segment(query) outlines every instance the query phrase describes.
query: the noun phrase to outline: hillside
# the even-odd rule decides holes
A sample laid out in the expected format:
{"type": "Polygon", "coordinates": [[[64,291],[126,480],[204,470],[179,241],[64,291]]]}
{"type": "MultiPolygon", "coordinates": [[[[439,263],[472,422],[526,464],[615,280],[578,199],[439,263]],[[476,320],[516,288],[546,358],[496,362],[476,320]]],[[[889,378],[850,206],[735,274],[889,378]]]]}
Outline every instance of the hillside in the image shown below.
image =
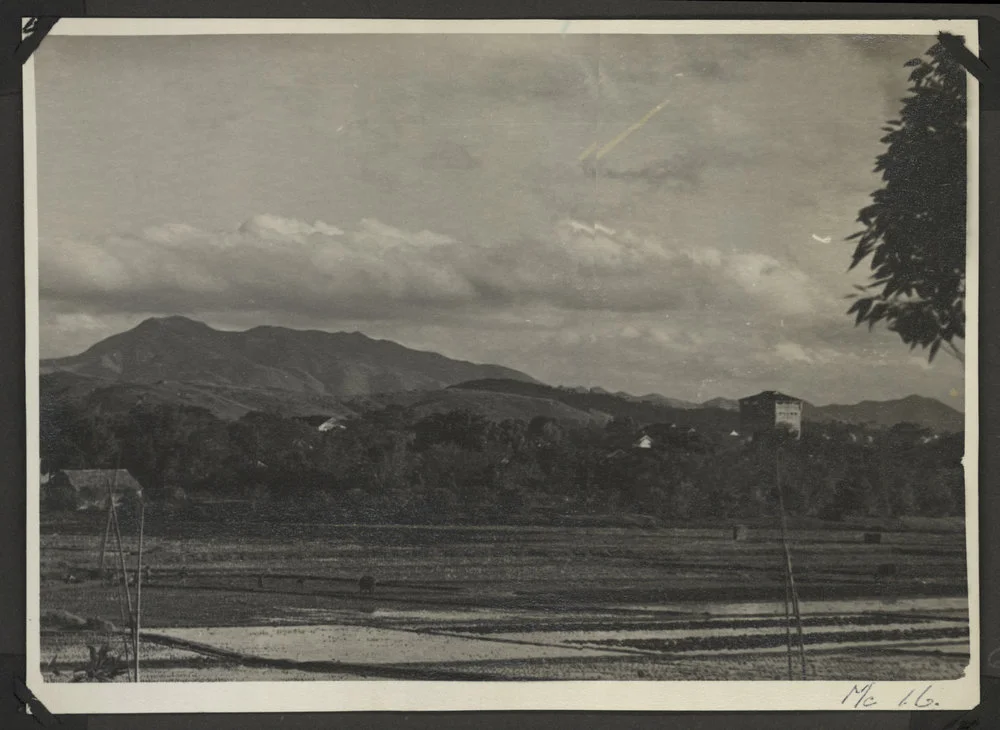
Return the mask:
{"type": "MultiPolygon", "coordinates": [[[[641,399],[614,394],[596,389],[555,388],[541,384],[497,379],[489,379],[456,384],[448,389],[513,394],[557,401],[580,411],[607,414],[611,417],[632,418],[640,424],[659,423],[674,423],[713,429],[737,429],[739,425],[738,402],[719,397],[697,405],[658,396],[645,396],[641,399]]],[[[964,429],[964,415],[939,401],[919,396],[910,396],[904,399],[885,401],[865,401],[855,405],[814,406],[806,402],[803,408],[803,417],[806,422],[827,422],[838,421],[858,425],[891,426],[898,423],[911,422],[942,432],[956,432],[964,429]]]]}
{"type": "Polygon", "coordinates": [[[540,416],[554,419],[566,424],[582,425],[587,424],[604,425],[609,419],[608,414],[585,411],[555,400],[508,393],[450,388],[427,394],[411,406],[412,412],[421,415],[459,410],[469,411],[495,421],[510,419],[527,421],[540,416]]]}
{"type": "Polygon", "coordinates": [[[710,408],[719,408],[724,410],[739,411],[739,402],[735,400],[719,397],[707,401],[701,404],[701,407],[710,408]]]}
{"type": "Polygon", "coordinates": [[[964,414],[935,399],[913,395],[901,399],[888,401],[866,401],[853,405],[804,406],[803,417],[807,420],[821,422],[838,421],[855,424],[868,424],[883,427],[905,422],[918,424],[939,431],[957,432],[964,430],[964,414]]]}
{"type": "Polygon", "coordinates": [[[207,409],[220,419],[235,420],[252,411],[265,411],[287,417],[309,416],[319,414],[345,416],[354,412],[338,398],[318,393],[296,392],[266,388],[238,388],[229,386],[175,381],[162,381],[154,384],[142,383],[123,383],[60,371],[41,375],[40,390],[43,412],[46,403],[56,400],[71,402],[92,413],[126,411],[138,403],[198,407],[207,409]]]}
{"type": "Polygon", "coordinates": [[[186,389],[196,385],[213,389],[263,390],[343,398],[382,392],[437,389],[459,382],[482,378],[500,378],[533,382],[528,375],[504,367],[454,360],[436,353],[413,350],[393,342],[373,339],[359,333],[333,333],[264,326],[241,332],[220,331],[183,316],[145,320],[134,329],[102,340],[80,355],[41,362],[41,373],[66,372],[107,382],[158,386],[182,383],[186,389]]]}
{"type": "Polygon", "coordinates": [[[653,423],[673,423],[715,429],[735,429],[738,425],[738,413],[718,408],[680,408],[662,403],[624,398],[618,395],[593,389],[584,391],[550,387],[542,384],[499,379],[486,379],[457,384],[448,389],[484,393],[504,393],[557,402],[584,413],[601,413],[613,418],[631,418],[641,425],[653,423]]]}

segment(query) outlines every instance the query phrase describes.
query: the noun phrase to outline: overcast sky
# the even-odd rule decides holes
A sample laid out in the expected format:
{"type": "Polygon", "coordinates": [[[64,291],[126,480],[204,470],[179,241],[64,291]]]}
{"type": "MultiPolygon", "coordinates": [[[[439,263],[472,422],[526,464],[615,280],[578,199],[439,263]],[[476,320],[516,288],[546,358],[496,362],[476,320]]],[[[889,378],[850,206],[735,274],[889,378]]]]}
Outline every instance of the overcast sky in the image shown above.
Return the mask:
{"type": "Polygon", "coordinates": [[[761,36],[578,36],[570,35],[258,36],[103,38],[48,37],[37,54],[42,356],[71,355],[152,315],[183,314],[229,330],[264,324],[360,332],[462,359],[508,365],[552,384],[596,386],[696,400],[779,389],[822,404],[929,394],[961,409],[962,369],[944,354],[932,366],[889,333],[854,328],[845,298],[867,273],[847,272],[857,212],[880,182],[871,171],[885,120],[896,117],[908,82],[904,63],[933,45],[927,37],[761,36]],[[612,141],[659,106],[660,110],[616,146],[612,141]],[[598,162],[579,162],[588,148],[608,149],[598,162]]]}

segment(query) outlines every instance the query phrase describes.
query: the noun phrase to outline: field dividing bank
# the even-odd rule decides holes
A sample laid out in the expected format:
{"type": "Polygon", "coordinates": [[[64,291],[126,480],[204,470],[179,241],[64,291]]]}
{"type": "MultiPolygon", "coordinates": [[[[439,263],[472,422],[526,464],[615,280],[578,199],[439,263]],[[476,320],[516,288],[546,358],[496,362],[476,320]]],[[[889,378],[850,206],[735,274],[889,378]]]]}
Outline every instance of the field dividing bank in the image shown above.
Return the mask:
{"type": "MultiPolygon", "coordinates": [[[[258,525],[246,536],[200,536],[205,525],[170,524],[170,535],[147,533],[143,554],[152,576],[144,585],[146,626],[261,624],[284,618],[287,610],[343,606],[362,609],[371,605],[395,605],[401,608],[547,608],[558,613],[583,610],[621,614],[643,607],[687,611],[689,605],[783,601],[783,556],[777,540],[736,542],[722,529],[707,537],[704,530],[637,530],[606,528],[452,528],[374,527],[306,526],[301,540],[290,540],[288,525],[277,526],[272,536],[257,535],[258,525]],[[377,577],[376,604],[361,600],[356,580],[366,573],[377,577]]],[[[844,533],[842,542],[815,542],[817,532],[792,533],[796,579],[805,607],[816,601],[965,596],[964,534],[933,534],[934,546],[925,532],[893,534],[891,544],[865,544],[862,533],[844,533]],[[891,574],[879,576],[879,568],[891,565],[891,574]],[[933,557],[919,552],[939,548],[933,557]]],[[[117,621],[116,595],[92,575],[100,560],[100,530],[91,535],[51,532],[41,537],[42,606],[117,621]]],[[[135,540],[125,535],[128,564],[134,561],[135,540]]]]}
{"type": "MultiPolygon", "coordinates": [[[[290,626],[222,627],[144,630],[143,655],[149,662],[150,677],[195,676],[235,679],[261,678],[260,672],[272,672],[271,678],[279,679],[293,673],[300,678],[443,679],[481,680],[486,679],[645,678],[678,679],[697,666],[705,679],[761,679],[749,669],[769,666],[773,674],[777,665],[761,665],[760,659],[785,654],[783,623],[758,616],[648,620],[611,629],[602,617],[557,619],[528,613],[491,615],[483,611],[458,612],[392,611],[392,627],[378,626],[378,610],[369,616],[370,625],[347,622],[290,626]],[[591,667],[592,676],[577,676],[580,667],[591,667]]],[[[862,676],[886,679],[943,679],[959,676],[968,659],[968,627],[964,622],[903,613],[864,613],[812,616],[804,628],[811,677],[832,678],[831,667],[865,667],[862,676]]],[[[42,653],[56,649],[55,640],[68,644],[66,635],[45,634],[42,653]]]]}
{"type": "MultiPolygon", "coordinates": [[[[203,524],[177,523],[147,531],[143,554],[152,572],[143,585],[143,625],[147,639],[197,656],[151,657],[150,678],[314,678],[473,677],[495,679],[706,678],[782,678],[779,657],[766,658],[785,647],[783,557],[776,531],[751,530],[749,540],[734,541],[730,529],[515,527],[300,526],[222,526],[212,535],[203,524]],[[377,577],[375,596],[361,596],[357,580],[366,573],[377,577]]],[[[881,543],[865,542],[863,532],[838,528],[792,531],[792,549],[809,653],[817,659],[810,678],[835,678],[835,671],[864,670],[844,677],[946,678],[960,675],[969,650],[963,531],[885,532],[881,543]]],[[[120,621],[116,590],[98,576],[100,535],[49,527],[42,537],[41,561],[43,628],[45,611],[68,612],[85,624],[120,621]]],[[[43,634],[43,660],[51,660],[59,647],[80,640],[62,629],[43,634]]],[[[136,540],[126,535],[127,563],[134,564],[136,540]]]]}
{"type": "MultiPolygon", "coordinates": [[[[467,616],[414,612],[407,628],[351,625],[318,625],[171,629],[145,632],[150,640],[240,662],[246,666],[271,666],[277,669],[311,667],[328,672],[338,667],[358,674],[368,667],[381,676],[444,677],[448,675],[511,678],[512,667],[530,667],[533,678],[559,679],[571,666],[600,662],[606,671],[617,663],[621,673],[639,656],[646,660],[644,673],[655,665],[661,675],[679,662],[713,660],[730,675],[741,661],[750,662],[767,655],[781,655],[786,651],[783,625],[757,618],[700,620],[662,620],[655,629],[649,624],[611,628],[596,616],[588,625],[521,615],[521,622],[547,625],[547,629],[511,631],[511,626],[498,625],[490,632],[488,619],[470,627],[467,616]],[[539,667],[548,667],[549,676],[539,676],[539,667]]],[[[908,673],[917,665],[919,678],[945,678],[957,676],[968,659],[968,626],[960,622],[899,615],[862,614],[813,617],[804,630],[809,661],[823,666],[849,657],[880,672],[883,678],[914,678],[908,673]],[[889,669],[895,663],[896,675],[889,669]]]]}

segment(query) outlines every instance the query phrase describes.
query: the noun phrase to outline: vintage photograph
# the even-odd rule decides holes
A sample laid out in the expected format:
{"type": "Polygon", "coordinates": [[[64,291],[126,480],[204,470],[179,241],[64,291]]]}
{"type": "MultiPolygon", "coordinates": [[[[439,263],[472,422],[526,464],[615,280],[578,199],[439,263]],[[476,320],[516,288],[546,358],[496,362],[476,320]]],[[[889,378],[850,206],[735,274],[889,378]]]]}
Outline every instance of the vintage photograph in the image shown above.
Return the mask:
{"type": "MultiPolygon", "coordinates": [[[[882,701],[959,703],[978,687],[975,501],[975,344],[977,87],[937,34],[945,30],[975,48],[975,22],[771,23],[363,21],[257,25],[65,20],[55,27],[25,68],[29,345],[29,660],[39,698],[117,697],[107,685],[240,684],[342,683],[382,702],[397,681],[431,685],[517,682],[537,706],[560,703],[562,682],[648,694],[658,682],[767,682],[787,693],[832,682],[859,697],[866,681],[904,688],[882,701]]],[[[819,702],[843,706],[840,689],[819,702]]]]}

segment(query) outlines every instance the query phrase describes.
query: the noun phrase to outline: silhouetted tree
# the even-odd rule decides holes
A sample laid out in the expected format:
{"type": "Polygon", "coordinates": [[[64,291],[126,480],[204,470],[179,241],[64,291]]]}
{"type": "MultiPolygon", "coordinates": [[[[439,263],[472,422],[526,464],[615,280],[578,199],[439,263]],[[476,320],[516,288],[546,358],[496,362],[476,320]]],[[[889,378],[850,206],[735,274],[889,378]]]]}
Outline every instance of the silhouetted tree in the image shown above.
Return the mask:
{"type": "Polygon", "coordinates": [[[883,323],[912,348],[928,348],[931,361],[941,347],[964,362],[964,355],[954,341],[964,339],[965,332],[967,155],[966,150],[966,73],[939,42],[927,51],[925,59],[911,59],[906,65],[912,67],[910,95],[904,99],[900,119],[889,121],[883,141],[889,148],[877,158],[875,172],[881,172],[885,185],[871,196],[874,202],[860,211],[858,220],[866,228],[847,239],[858,239],[850,269],[871,256],[871,282],[860,289],[847,313],[855,315],[855,325],[883,323]]]}

